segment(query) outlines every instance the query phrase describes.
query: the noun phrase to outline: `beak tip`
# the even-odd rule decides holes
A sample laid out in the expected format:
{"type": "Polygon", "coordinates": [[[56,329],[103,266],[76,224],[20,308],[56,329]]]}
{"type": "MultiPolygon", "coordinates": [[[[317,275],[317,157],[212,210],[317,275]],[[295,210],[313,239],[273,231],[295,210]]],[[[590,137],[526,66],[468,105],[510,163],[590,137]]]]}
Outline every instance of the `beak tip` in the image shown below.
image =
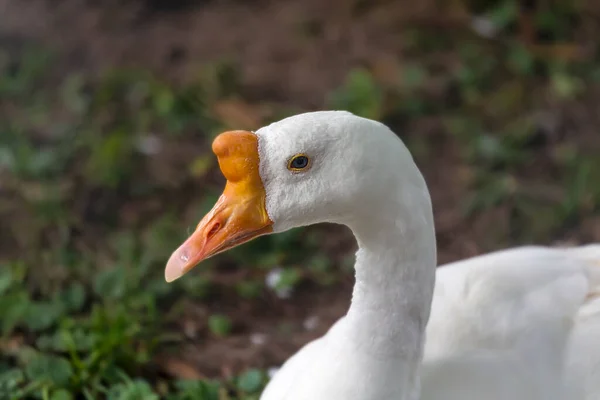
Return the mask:
{"type": "Polygon", "coordinates": [[[165,278],[166,282],[170,283],[176,280],[181,277],[184,273],[184,269],[179,256],[179,251],[175,251],[171,256],[168,261],[165,270],[165,278]]]}
{"type": "Polygon", "coordinates": [[[181,276],[174,275],[170,275],[168,271],[166,271],[165,274],[165,280],[167,283],[171,283],[179,278],[181,276]]]}

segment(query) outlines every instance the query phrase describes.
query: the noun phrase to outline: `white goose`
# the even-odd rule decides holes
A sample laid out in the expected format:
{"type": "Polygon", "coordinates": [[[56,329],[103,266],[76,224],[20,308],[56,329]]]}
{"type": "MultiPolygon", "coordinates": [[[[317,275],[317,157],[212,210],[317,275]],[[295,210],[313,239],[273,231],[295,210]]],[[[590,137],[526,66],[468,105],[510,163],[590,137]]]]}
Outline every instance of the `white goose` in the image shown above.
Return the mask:
{"type": "Polygon", "coordinates": [[[308,344],[287,361],[265,389],[261,400],[554,400],[599,400],[600,392],[600,244],[570,249],[524,247],[489,254],[444,266],[436,271],[436,247],[431,202],[425,182],[404,143],[383,124],[340,111],[307,113],[291,117],[252,132],[236,131],[223,133],[214,140],[213,149],[227,182],[223,195],[193,233],[171,256],[164,271],[167,282],[178,278],[206,258],[262,235],[321,222],[344,224],[353,231],[359,246],[355,263],[356,280],[350,309],[324,336],[308,344]]]}

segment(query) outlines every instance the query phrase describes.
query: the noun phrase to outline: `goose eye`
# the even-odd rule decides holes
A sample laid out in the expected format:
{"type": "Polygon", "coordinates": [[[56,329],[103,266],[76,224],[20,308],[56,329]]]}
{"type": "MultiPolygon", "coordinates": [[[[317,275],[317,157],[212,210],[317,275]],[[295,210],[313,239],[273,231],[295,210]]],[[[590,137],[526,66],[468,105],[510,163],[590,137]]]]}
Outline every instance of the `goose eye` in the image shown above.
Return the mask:
{"type": "Polygon", "coordinates": [[[294,156],[289,160],[288,165],[288,169],[292,171],[297,172],[306,169],[310,164],[310,160],[307,155],[301,154],[299,154],[294,156]]]}

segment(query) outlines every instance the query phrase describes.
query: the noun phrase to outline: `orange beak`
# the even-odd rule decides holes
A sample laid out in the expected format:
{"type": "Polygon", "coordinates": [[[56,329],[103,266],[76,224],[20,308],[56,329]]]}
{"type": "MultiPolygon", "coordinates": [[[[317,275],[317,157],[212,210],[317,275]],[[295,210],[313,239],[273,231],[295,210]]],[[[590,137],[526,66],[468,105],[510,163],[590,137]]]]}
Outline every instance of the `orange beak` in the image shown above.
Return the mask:
{"type": "Polygon", "coordinates": [[[224,191],[213,208],[200,222],[195,231],[171,256],[166,265],[165,278],[167,282],[172,282],[188,272],[200,262],[210,257],[239,245],[259,236],[272,232],[272,222],[267,213],[265,204],[266,194],[259,173],[258,139],[255,134],[245,131],[231,131],[220,134],[213,142],[212,149],[218,159],[220,168],[227,181],[224,191]]]}

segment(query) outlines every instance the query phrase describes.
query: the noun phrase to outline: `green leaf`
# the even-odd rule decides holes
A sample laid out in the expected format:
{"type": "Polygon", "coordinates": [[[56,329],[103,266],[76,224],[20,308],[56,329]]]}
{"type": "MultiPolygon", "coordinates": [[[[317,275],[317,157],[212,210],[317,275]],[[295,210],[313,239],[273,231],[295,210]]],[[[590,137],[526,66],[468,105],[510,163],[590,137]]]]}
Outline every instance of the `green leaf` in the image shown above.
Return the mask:
{"type": "Polygon", "coordinates": [[[262,371],[255,369],[251,369],[241,375],[238,379],[238,388],[244,392],[249,393],[253,393],[258,391],[262,388],[265,378],[264,374],[262,371]]]}
{"type": "Polygon", "coordinates": [[[61,303],[54,301],[56,302],[41,302],[33,303],[29,306],[25,318],[25,322],[28,328],[33,331],[40,331],[48,328],[54,325],[62,315],[64,313],[64,309],[61,303]]]}
{"type": "Polygon", "coordinates": [[[262,281],[247,280],[243,280],[236,283],[236,291],[241,297],[248,298],[254,298],[258,297],[261,293],[264,287],[262,281]]]}
{"type": "Polygon", "coordinates": [[[510,68],[515,72],[522,75],[528,75],[533,73],[535,61],[533,55],[524,45],[515,43],[510,49],[507,62],[510,68]]]}
{"type": "Polygon", "coordinates": [[[214,314],[209,317],[208,321],[208,325],[211,332],[217,336],[222,337],[227,336],[231,331],[232,327],[232,323],[229,317],[219,314],[214,314]]]}
{"type": "Polygon", "coordinates": [[[327,272],[331,269],[332,265],[332,261],[326,255],[320,254],[316,254],[310,261],[308,268],[313,271],[318,273],[327,272]]]}
{"type": "Polygon", "coordinates": [[[118,258],[123,263],[133,263],[137,262],[138,257],[137,252],[138,245],[136,236],[130,231],[120,231],[115,234],[111,239],[111,247],[117,252],[118,258]]]}
{"type": "Polygon", "coordinates": [[[189,279],[183,280],[178,281],[181,286],[186,293],[197,298],[205,298],[209,295],[211,288],[211,281],[205,276],[199,274],[190,276],[189,275],[189,279]]]}
{"type": "Polygon", "coordinates": [[[383,112],[383,94],[381,89],[376,83],[370,72],[364,69],[357,69],[350,72],[343,87],[333,92],[330,101],[331,108],[346,110],[363,117],[374,119],[380,119],[383,112]]]}
{"type": "Polygon", "coordinates": [[[189,171],[191,176],[195,178],[201,178],[205,176],[215,164],[215,160],[212,154],[206,154],[197,157],[193,160],[189,166],[189,171]]]}
{"type": "Polygon", "coordinates": [[[42,177],[48,173],[46,172],[52,171],[52,169],[55,165],[59,165],[60,161],[60,154],[54,149],[48,148],[50,149],[39,149],[32,153],[32,157],[28,161],[28,172],[30,176],[35,177],[42,177]]]}
{"type": "Polygon", "coordinates": [[[125,270],[122,268],[112,268],[100,272],[96,277],[94,284],[94,290],[100,297],[108,299],[118,299],[124,297],[126,290],[126,283],[125,270]]]}
{"type": "Polygon", "coordinates": [[[112,132],[101,141],[90,145],[91,154],[88,160],[86,167],[87,176],[92,180],[110,187],[114,187],[129,175],[132,164],[133,142],[133,135],[131,135],[127,127],[122,127],[112,132]]]}
{"type": "Polygon", "coordinates": [[[9,268],[5,266],[0,272],[0,295],[4,294],[10,288],[13,283],[13,277],[12,270],[9,268]]]}
{"type": "Polygon", "coordinates": [[[516,21],[519,14],[518,2],[513,0],[507,0],[499,3],[501,4],[490,12],[488,16],[494,25],[502,29],[506,28],[507,26],[516,21]]]}
{"type": "Polygon", "coordinates": [[[175,97],[172,91],[168,87],[162,86],[155,86],[153,95],[152,99],[154,107],[155,112],[160,116],[166,116],[172,113],[175,103],[175,97]]]}
{"type": "Polygon", "coordinates": [[[87,110],[91,101],[85,94],[84,88],[85,82],[83,75],[75,74],[70,76],[69,76],[63,84],[61,89],[63,102],[72,113],[81,114],[87,110]]]}
{"type": "Polygon", "coordinates": [[[74,397],[71,393],[64,389],[60,389],[56,391],[55,391],[50,398],[50,400],[73,400],[74,397]]]}
{"type": "Polygon", "coordinates": [[[177,396],[173,400],[220,400],[219,391],[220,385],[216,382],[182,380],[175,383],[175,385],[179,392],[177,396]]]}
{"type": "Polygon", "coordinates": [[[75,282],[69,286],[67,290],[62,293],[61,298],[62,301],[67,310],[74,312],[76,311],[80,311],[84,304],[86,299],[85,289],[81,283],[75,282]]]}
{"type": "Polygon", "coordinates": [[[5,394],[14,392],[19,386],[25,382],[25,377],[23,372],[19,369],[11,369],[0,374],[0,399],[5,394]]]}
{"type": "Polygon", "coordinates": [[[584,85],[581,80],[573,76],[563,73],[559,72],[552,75],[552,86],[554,91],[559,97],[564,99],[568,99],[572,98],[581,93],[584,89],[584,85]]]}
{"type": "Polygon", "coordinates": [[[283,268],[276,285],[276,289],[289,289],[295,287],[298,282],[300,281],[301,277],[299,273],[296,269],[290,268],[283,268]]]}
{"type": "Polygon", "coordinates": [[[66,352],[70,350],[85,351],[89,351],[93,346],[96,340],[94,335],[79,328],[75,328],[74,330],[62,329],[55,332],[53,334],[40,336],[36,341],[36,345],[40,350],[49,351],[66,352]]]}
{"type": "Polygon", "coordinates": [[[73,374],[73,370],[68,360],[62,357],[42,354],[37,354],[26,364],[25,371],[28,378],[34,381],[42,381],[50,383],[56,386],[66,386],[73,374]]]}
{"type": "Polygon", "coordinates": [[[16,169],[16,161],[14,153],[12,149],[7,147],[1,146],[0,147],[0,168],[5,168],[12,171],[16,169]]]}
{"type": "Polygon", "coordinates": [[[159,396],[153,392],[152,387],[146,382],[142,380],[135,380],[129,382],[116,385],[110,388],[106,398],[109,400],[159,400],[159,396]]]}
{"type": "Polygon", "coordinates": [[[0,297],[0,326],[2,329],[3,334],[8,334],[18,325],[22,323],[27,313],[30,302],[27,292],[18,292],[0,297]]]}
{"type": "Polygon", "coordinates": [[[423,66],[415,65],[409,65],[404,68],[403,73],[403,87],[409,90],[417,89],[423,86],[427,80],[427,70],[423,66]]]}

